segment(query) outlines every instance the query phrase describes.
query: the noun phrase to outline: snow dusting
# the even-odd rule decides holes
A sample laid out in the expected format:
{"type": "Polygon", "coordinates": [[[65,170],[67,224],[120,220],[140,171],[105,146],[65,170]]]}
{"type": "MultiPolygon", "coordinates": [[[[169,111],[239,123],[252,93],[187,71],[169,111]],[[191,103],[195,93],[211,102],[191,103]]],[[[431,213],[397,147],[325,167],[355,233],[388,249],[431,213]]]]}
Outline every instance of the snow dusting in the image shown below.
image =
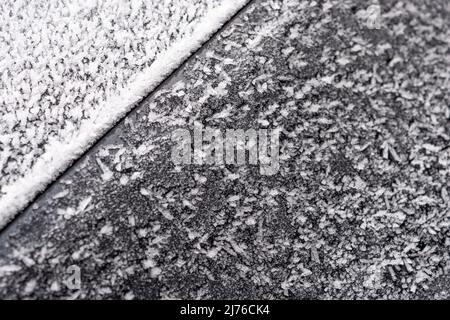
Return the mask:
{"type": "MultiPolygon", "coordinates": [[[[102,0],[89,1],[9,0],[0,4],[0,126],[0,227],[7,222],[88,148],[95,141],[137,103],[150,92],[199,47],[239,9],[245,4],[247,0],[200,0],[134,1],[102,0]]],[[[103,178],[108,179],[109,173],[106,168],[103,178]]]]}

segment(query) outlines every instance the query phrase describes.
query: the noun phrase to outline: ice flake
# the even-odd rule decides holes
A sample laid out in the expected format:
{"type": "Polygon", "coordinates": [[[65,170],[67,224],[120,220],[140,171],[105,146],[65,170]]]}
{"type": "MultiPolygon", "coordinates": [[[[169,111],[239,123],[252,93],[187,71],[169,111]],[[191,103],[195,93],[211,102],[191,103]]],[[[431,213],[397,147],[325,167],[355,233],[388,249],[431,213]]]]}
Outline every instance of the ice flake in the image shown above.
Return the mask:
{"type": "Polygon", "coordinates": [[[161,268],[157,267],[153,267],[150,272],[150,276],[153,278],[157,278],[161,273],[162,272],[161,268]]]}
{"type": "Polygon", "coordinates": [[[0,266],[0,277],[2,277],[7,275],[21,270],[22,269],[20,266],[14,265],[3,265],[5,266],[0,266]]]}
{"type": "Polygon", "coordinates": [[[160,213],[164,216],[163,217],[169,220],[173,220],[174,218],[168,209],[161,208],[159,209],[160,213]]]}
{"type": "Polygon", "coordinates": [[[86,211],[87,208],[92,199],[92,197],[90,196],[88,197],[87,197],[79,203],[77,210],[79,214],[80,213],[86,211]]]}
{"type": "Polygon", "coordinates": [[[213,248],[207,251],[206,256],[211,259],[214,259],[220,251],[221,249],[220,247],[216,247],[214,248],[213,248]]]}
{"type": "Polygon", "coordinates": [[[102,235],[106,235],[108,236],[112,235],[113,231],[113,229],[112,225],[108,224],[104,225],[100,230],[100,234],[102,235]]]}
{"type": "Polygon", "coordinates": [[[65,190],[64,190],[60,192],[59,192],[53,196],[53,200],[54,198],[55,200],[61,198],[62,198],[68,195],[69,194],[69,190],[67,189],[65,190]]]}
{"type": "Polygon", "coordinates": [[[97,157],[96,160],[101,169],[103,173],[101,174],[101,178],[105,181],[107,181],[111,179],[114,175],[112,171],[103,163],[101,159],[97,157]]]}
{"type": "MultiPolygon", "coordinates": [[[[207,40],[236,12],[246,4],[247,0],[226,1],[210,0],[206,1],[170,0],[164,5],[137,0],[117,4],[117,0],[93,1],[69,1],[67,5],[50,4],[42,11],[42,2],[35,0],[27,1],[18,6],[10,0],[3,5],[11,9],[0,11],[0,29],[2,33],[0,76],[4,91],[4,108],[0,110],[0,140],[7,139],[9,148],[0,148],[0,182],[2,194],[0,201],[0,227],[6,223],[101,136],[169,75],[207,40]],[[5,167],[6,154],[17,160],[16,164],[5,167]],[[33,152],[24,152],[24,146],[29,147],[33,152]],[[19,12],[23,19],[16,19],[19,12]],[[94,19],[90,17],[95,10],[94,19]]],[[[212,91],[219,96],[227,94],[227,82],[221,82],[212,91]]],[[[99,160],[105,182],[113,177],[113,173],[99,160]]]]}

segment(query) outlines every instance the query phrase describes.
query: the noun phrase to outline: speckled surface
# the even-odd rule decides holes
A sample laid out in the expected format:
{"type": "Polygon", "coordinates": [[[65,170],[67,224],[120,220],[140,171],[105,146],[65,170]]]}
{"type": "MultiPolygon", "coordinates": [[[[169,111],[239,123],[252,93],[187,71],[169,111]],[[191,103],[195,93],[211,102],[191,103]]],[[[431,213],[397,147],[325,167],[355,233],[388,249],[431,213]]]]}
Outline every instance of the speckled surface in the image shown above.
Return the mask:
{"type": "Polygon", "coordinates": [[[368,1],[256,1],[181,69],[178,73],[103,139],[0,235],[0,298],[337,298],[449,298],[449,220],[450,162],[449,90],[450,8],[447,1],[381,1],[381,29],[369,29],[361,18],[368,1]],[[257,166],[174,166],[170,159],[172,131],[178,127],[192,128],[195,122],[218,128],[282,128],[280,139],[280,171],[274,176],[260,175],[257,166]],[[70,290],[63,284],[67,268],[73,264],[81,268],[81,290],[70,290]]]}
{"type": "MultiPolygon", "coordinates": [[[[191,34],[196,23],[222,2],[214,0],[178,0],[161,2],[136,0],[127,2],[111,0],[69,0],[65,2],[42,0],[11,0],[0,4],[0,111],[0,199],[7,193],[7,187],[23,176],[30,175],[30,169],[45,152],[51,152],[53,141],[64,141],[69,144],[89,120],[94,120],[105,110],[104,103],[112,103],[111,99],[119,95],[130,83],[178,40],[191,34]]],[[[28,177],[31,183],[34,177],[28,177]]]]}

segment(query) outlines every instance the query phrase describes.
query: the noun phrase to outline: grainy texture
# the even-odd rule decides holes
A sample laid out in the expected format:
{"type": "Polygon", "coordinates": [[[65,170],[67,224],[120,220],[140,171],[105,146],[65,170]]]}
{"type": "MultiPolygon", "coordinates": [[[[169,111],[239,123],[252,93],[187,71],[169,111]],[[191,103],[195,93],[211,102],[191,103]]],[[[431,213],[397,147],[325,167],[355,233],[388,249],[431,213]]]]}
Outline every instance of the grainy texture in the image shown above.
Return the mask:
{"type": "Polygon", "coordinates": [[[13,224],[0,238],[0,297],[153,298],[449,298],[449,140],[449,71],[450,9],[447,1],[381,1],[381,30],[368,29],[363,18],[368,3],[352,1],[267,1],[256,2],[181,70],[177,75],[108,135],[13,224]],[[282,128],[280,170],[273,176],[261,176],[257,166],[174,166],[170,160],[171,132],[178,127],[192,128],[195,122],[218,128],[282,128]],[[80,266],[82,276],[81,291],[69,290],[63,283],[70,265],[80,266]]]}
{"type": "MultiPolygon", "coordinates": [[[[54,141],[72,144],[81,129],[88,130],[83,124],[110,113],[119,113],[112,104],[104,105],[109,100],[116,97],[162,54],[176,42],[192,33],[197,23],[213,8],[218,6],[222,1],[188,0],[147,1],[139,0],[128,1],[108,0],[88,1],[10,0],[0,4],[0,137],[0,201],[9,185],[25,175],[32,184],[34,178],[30,171],[38,159],[46,152],[58,156],[58,151],[51,148],[54,141]]],[[[52,170],[51,163],[47,170],[52,170]]]]}

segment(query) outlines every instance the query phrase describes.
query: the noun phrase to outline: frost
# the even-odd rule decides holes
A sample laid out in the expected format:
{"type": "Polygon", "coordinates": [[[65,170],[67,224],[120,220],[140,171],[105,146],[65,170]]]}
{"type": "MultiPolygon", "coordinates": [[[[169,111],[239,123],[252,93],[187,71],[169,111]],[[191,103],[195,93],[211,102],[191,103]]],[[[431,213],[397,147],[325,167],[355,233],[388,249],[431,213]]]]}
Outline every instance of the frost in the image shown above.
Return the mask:
{"type": "MultiPolygon", "coordinates": [[[[2,144],[9,147],[0,149],[1,176],[0,227],[6,223],[87,149],[91,145],[160,83],[220,28],[247,0],[205,1],[171,0],[163,3],[143,1],[119,2],[112,0],[93,1],[87,6],[85,1],[73,0],[65,2],[33,0],[22,2],[9,0],[0,4],[0,26],[2,40],[0,64],[0,137],[2,144]],[[94,19],[88,18],[95,9],[94,19]]],[[[99,161],[105,181],[111,179],[113,173],[99,161]]],[[[226,93],[226,83],[220,83],[213,91],[221,96],[226,93]]]]}
{"type": "Polygon", "coordinates": [[[235,202],[239,200],[240,198],[240,196],[238,195],[232,195],[234,196],[230,196],[228,199],[229,202],[235,202]]]}
{"type": "Polygon", "coordinates": [[[35,279],[33,279],[29,281],[26,285],[24,289],[25,293],[28,294],[32,292],[33,292],[36,287],[37,283],[35,279]]]}
{"type": "Polygon", "coordinates": [[[57,199],[62,198],[69,194],[69,192],[67,189],[58,193],[53,196],[53,199],[57,199]]]}
{"type": "Polygon", "coordinates": [[[90,196],[86,198],[80,202],[77,210],[79,213],[84,212],[91,201],[92,200],[92,196],[91,198],[90,196]]]}
{"type": "Polygon", "coordinates": [[[161,273],[162,271],[159,267],[155,267],[153,268],[152,268],[150,272],[150,276],[153,278],[157,278],[161,273]]]}
{"type": "Polygon", "coordinates": [[[144,269],[148,269],[154,267],[155,265],[155,261],[152,259],[148,259],[144,260],[142,264],[143,264],[144,269]]]}
{"type": "Polygon", "coordinates": [[[104,235],[108,235],[108,236],[112,235],[113,231],[113,227],[109,224],[106,224],[108,225],[104,225],[102,228],[101,227],[100,234],[104,235]]]}
{"type": "Polygon", "coordinates": [[[207,251],[206,256],[211,259],[215,258],[220,251],[221,249],[220,247],[216,247],[214,248],[213,248],[207,251]]]}
{"type": "Polygon", "coordinates": [[[21,267],[16,265],[6,265],[4,266],[0,266],[0,277],[6,276],[7,275],[18,271],[21,270],[21,267]]]}
{"type": "Polygon", "coordinates": [[[254,225],[256,224],[256,220],[252,217],[250,217],[246,219],[245,223],[250,226],[254,225]]]}
{"type": "Polygon", "coordinates": [[[66,219],[69,219],[76,215],[77,215],[77,211],[74,208],[68,207],[64,209],[60,208],[57,209],[57,214],[62,216],[66,219]]]}
{"type": "Polygon", "coordinates": [[[134,293],[130,291],[126,293],[124,297],[125,300],[133,300],[135,297],[134,293]]]}
{"type": "Polygon", "coordinates": [[[159,210],[163,216],[165,218],[169,220],[173,220],[174,218],[170,212],[169,210],[163,208],[159,210]]]}
{"type": "Polygon", "coordinates": [[[101,169],[103,173],[101,174],[101,178],[105,181],[106,181],[110,180],[113,176],[114,175],[112,171],[104,164],[100,158],[97,158],[96,160],[101,169]]]}

